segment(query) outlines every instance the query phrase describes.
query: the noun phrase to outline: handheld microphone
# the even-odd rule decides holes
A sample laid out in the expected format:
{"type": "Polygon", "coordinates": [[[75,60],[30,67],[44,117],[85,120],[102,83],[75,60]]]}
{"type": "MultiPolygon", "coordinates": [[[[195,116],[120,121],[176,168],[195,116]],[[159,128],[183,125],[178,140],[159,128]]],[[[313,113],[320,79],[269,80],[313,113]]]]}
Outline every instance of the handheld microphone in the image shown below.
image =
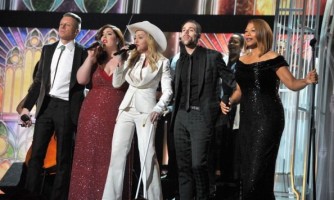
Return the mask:
{"type": "Polygon", "coordinates": [[[221,101],[222,101],[227,105],[229,105],[229,96],[227,95],[223,95],[223,97],[221,97],[221,101]]]}
{"type": "Polygon", "coordinates": [[[225,105],[229,106],[231,111],[231,106],[233,105],[229,105],[229,96],[225,95],[223,95],[223,98],[222,96],[221,101],[223,101],[225,105]]]}
{"type": "Polygon", "coordinates": [[[97,41],[93,43],[87,48],[85,49],[88,50],[95,48],[99,46],[102,47],[103,45],[104,44],[100,41],[97,41]]]}
{"type": "Polygon", "coordinates": [[[119,51],[113,54],[114,56],[122,54],[130,50],[132,50],[136,48],[136,45],[134,44],[130,44],[127,49],[122,49],[119,51]]]}
{"type": "Polygon", "coordinates": [[[309,43],[312,48],[314,48],[315,45],[317,41],[314,37],[313,39],[310,40],[310,43],[309,43]]]}
{"type": "Polygon", "coordinates": [[[27,122],[31,120],[31,118],[26,114],[25,114],[20,117],[20,118],[23,123],[19,123],[18,125],[22,126],[20,127],[25,127],[27,122]]]}
{"type": "Polygon", "coordinates": [[[20,119],[24,122],[26,122],[30,120],[30,118],[27,114],[23,114],[25,115],[22,115],[20,119]]]}

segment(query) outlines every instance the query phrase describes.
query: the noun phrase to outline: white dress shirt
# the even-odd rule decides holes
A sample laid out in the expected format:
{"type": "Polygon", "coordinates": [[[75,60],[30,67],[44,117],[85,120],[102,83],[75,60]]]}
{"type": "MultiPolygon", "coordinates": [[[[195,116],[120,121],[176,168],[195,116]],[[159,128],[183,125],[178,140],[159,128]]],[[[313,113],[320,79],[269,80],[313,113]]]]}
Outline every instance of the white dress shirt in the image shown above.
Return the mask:
{"type": "Polygon", "coordinates": [[[59,43],[53,55],[51,65],[50,76],[51,86],[50,91],[49,93],[51,97],[53,97],[69,101],[69,90],[72,68],[75,48],[74,41],[72,41],[65,45],[60,42],[62,41],[59,41],[59,43]],[[66,47],[59,60],[57,72],[56,73],[56,68],[57,62],[61,52],[60,46],[62,46],[63,45],[66,47]]]}

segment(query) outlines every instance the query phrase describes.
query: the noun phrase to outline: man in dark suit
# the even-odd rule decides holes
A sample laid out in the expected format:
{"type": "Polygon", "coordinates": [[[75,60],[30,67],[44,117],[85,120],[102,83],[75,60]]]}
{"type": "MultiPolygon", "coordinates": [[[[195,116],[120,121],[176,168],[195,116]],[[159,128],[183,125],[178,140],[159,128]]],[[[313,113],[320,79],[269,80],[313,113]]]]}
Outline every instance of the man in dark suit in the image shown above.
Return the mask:
{"type": "MultiPolygon", "coordinates": [[[[84,98],[83,91],[85,86],[77,84],[76,73],[88,54],[83,47],[74,41],[81,28],[81,18],[73,13],[65,13],[60,22],[58,31],[60,40],[54,44],[46,45],[43,47],[38,69],[36,76],[30,89],[22,109],[21,116],[25,115],[30,116],[30,111],[37,101],[36,115],[36,121],[32,144],[32,153],[29,163],[25,188],[31,192],[36,193],[40,192],[42,167],[48,144],[54,132],[55,132],[57,143],[57,154],[56,158],[57,168],[50,199],[55,200],[63,200],[67,199],[72,159],[73,143],[79,113],[82,102],[84,98]]],[[[27,126],[31,126],[31,119],[22,122],[27,126]]]]}
{"type": "Polygon", "coordinates": [[[175,76],[175,100],[171,126],[174,127],[174,135],[179,178],[179,192],[181,200],[188,200],[193,199],[196,195],[196,199],[209,199],[209,183],[208,160],[210,141],[218,116],[221,112],[220,107],[220,97],[221,87],[219,83],[219,77],[231,88],[231,92],[226,92],[225,95],[230,94],[235,85],[234,76],[231,70],[228,69],[223,61],[221,53],[197,45],[201,32],[201,26],[195,20],[189,20],[182,26],[182,30],[180,34],[180,45],[183,45],[180,52],[180,57],[177,62],[175,76]]]}

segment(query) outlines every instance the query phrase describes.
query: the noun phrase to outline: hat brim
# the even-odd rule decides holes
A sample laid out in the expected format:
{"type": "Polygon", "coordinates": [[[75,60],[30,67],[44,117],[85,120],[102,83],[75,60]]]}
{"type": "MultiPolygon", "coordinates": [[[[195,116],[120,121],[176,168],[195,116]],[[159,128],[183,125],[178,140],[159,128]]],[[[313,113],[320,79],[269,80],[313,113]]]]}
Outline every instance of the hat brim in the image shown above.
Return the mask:
{"type": "Polygon", "coordinates": [[[144,22],[140,22],[129,25],[126,26],[131,34],[131,35],[135,35],[136,31],[141,30],[146,32],[152,36],[158,45],[159,50],[160,52],[164,52],[166,50],[167,46],[167,41],[165,36],[163,32],[158,27],[151,23],[147,21],[142,21],[144,22]]]}

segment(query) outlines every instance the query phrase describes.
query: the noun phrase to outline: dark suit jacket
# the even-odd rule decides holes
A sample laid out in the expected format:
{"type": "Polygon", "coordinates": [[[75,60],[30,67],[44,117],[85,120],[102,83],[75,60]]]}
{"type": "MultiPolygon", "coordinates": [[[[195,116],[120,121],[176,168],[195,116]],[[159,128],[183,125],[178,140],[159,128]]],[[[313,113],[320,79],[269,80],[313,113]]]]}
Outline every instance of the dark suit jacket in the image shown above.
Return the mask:
{"type": "MultiPolygon", "coordinates": [[[[50,85],[50,72],[52,57],[57,46],[58,42],[46,45],[42,48],[42,54],[40,59],[37,73],[35,78],[28,92],[26,101],[23,107],[31,110],[37,101],[36,116],[36,120],[43,111],[43,103],[45,103],[45,98],[49,91],[50,85]]],[[[75,42],[75,49],[70,82],[70,91],[69,98],[71,115],[72,123],[77,124],[80,109],[84,96],[83,91],[85,86],[78,84],[76,77],[77,71],[87,57],[87,53],[82,46],[75,42]]]]}
{"type": "MultiPolygon", "coordinates": [[[[199,75],[198,92],[200,104],[200,111],[204,118],[209,128],[213,128],[216,124],[217,118],[221,114],[220,103],[221,99],[220,96],[222,88],[219,82],[219,77],[221,77],[224,83],[230,87],[230,91],[224,91],[225,95],[230,95],[235,87],[234,73],[228,68],[222,58],[222,54],[214,50],[208,49],[198,46],[196,50],[200,54],[199,63],[200,68],[198,75],[199,75]]],[[[176,114],[178,112],[181,94],[180,93],[181,86],[180,83],[182,64],[182,53],[186,53],[181,51],[180,59],[178,61],[176,66],[175,81],[174,112],[173,110],[172,121],[171,126],[173,126],[176,114]]]]}

